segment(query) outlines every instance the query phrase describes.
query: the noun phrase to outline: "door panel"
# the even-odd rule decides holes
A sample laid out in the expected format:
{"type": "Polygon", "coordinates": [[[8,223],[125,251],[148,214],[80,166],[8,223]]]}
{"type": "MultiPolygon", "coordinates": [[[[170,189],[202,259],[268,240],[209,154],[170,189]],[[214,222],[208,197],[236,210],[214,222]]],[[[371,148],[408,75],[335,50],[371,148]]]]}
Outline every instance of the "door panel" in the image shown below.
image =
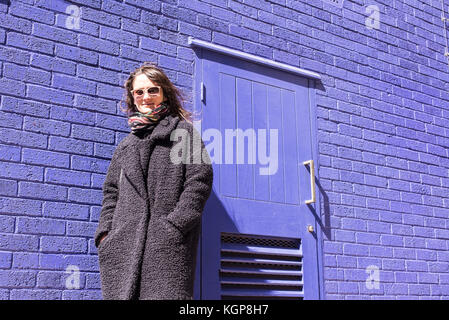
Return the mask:
{"type": "Polygon", "coordinates": [[[203,108],[202,130],[204,141],[213,160],[214,176],[213,192],[204,209],[201,243],[201,299],[252,298],[273,298],[318,299],[317,243],[315,235],[307,231],[307,226],[312,225],[316,229],[316,222],[310,206],[303,203],[310,198],[310,173],[302,163],[312,158],[310,123],[310,103],[308,81],[295,75],[226,56],[205,49],[202,53],[202,73],[207,96],[203,108]],[[205,139],[204,132],[217,132],[212,138],[205,139]]]}

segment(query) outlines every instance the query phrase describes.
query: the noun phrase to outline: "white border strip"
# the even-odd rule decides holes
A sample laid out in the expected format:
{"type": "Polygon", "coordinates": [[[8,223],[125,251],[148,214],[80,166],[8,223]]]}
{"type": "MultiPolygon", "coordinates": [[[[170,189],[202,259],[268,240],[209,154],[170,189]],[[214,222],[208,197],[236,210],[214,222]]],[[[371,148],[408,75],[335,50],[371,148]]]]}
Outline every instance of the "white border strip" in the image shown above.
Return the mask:
{"type": "Polygon", "coordinates": [[[321,78],[320,74],[307,70],[299,68],[254,55],[219,45],[211,43],[201,40],[195,39],[189,36],[188,39],[188,44],[192,47],[198,47],[207,49],[239,58],[256,63],[278,69],[286,71],[313,79],[319,80],[321,78]]]}

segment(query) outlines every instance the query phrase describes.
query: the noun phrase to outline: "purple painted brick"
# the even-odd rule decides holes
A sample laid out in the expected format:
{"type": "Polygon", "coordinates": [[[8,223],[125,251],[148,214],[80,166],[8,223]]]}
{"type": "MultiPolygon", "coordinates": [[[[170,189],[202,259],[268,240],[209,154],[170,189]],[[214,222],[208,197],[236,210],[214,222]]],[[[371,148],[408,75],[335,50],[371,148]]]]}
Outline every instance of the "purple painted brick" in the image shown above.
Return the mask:
{"type": "Polygon", "coordinates": [[[13,257],[13,268],[22,269],[38,269],[39,267],[39,254],[35,253],[30,253],[14,252],[13,257]]]}
{"type": "Polygon", "coordinates": [[[72,137],[76,139],[80,139],[93,141],[107,143],[114,143],[114,132],[110,130],[103,129],[94,127],[79,125],[72,125],[72,137]]]}
{"type": "Polygon", "coordinates": [[[39,167],[15,163],[0,161],[0,176],[6,178],[19,179],[23,179],[31,181],[43,181],[43,169],[39,167]]]}
{"type": "Polygon", "coordinates": [[[89,216],[89,206],[70,203],[56,202],[50,202],[46,201],[43,205],[42,213],[44,217],[57,218],[69,220],[75,219],[76,220],[87,220],[89,216]]]}
{"type": "Polygon", "coordinates": [[[67,223],[67,235],[70,236],[93,237],[91,236],[94,234],[97,227],[97,223],[87,222],[71,221],[67,223]]]}
{"type": "Polygon", "coordinates": [[[66,121],[68,123],[78,123],[90,125],[95,125],[95,114],[91,112],[79,110],[80,109],[69,108],[57,106],[52,106],[50,113],[50,118],[60,120],[66,121]]]}
{"type": "Polygon", "coordinates": [[[36,234],[61,235],[65,234],[65,222],[52,219],[43,219],[29,218],[19,217],[17,220],[17,224],[16,228],[18,233],[23,234],[36,234]]]}
{"type": "Polygon", "coordinates": [[[34,99],[46,102],[51,101],[54,103],[57,103],[71,106],[73,103],[74,95],[63,91],[34,85],[28,85],[28,93],[27,98],[34,99]]]}
{"type": "Polygon", "coordinates": [[[39,118],[25,116],[24,119],[24,123],[23,130],[30,131],[39,133],[55,135],[60,136],[68,136],[70,133],[70,124],[65,122],[58,121],[39,118]]]}
{"type": "Polygon", "coordinates": [[[55,58],[53,59],[45,55],[33,54],[31,61],[31,65],[35,66],[42,69],[59,72],[67,74],[74,75],[76,68],[76,63],[55,58]]]}
{"type": "Polygon", "coordinates": [[[16,196],[17,194],[17,182],[12,180],[0,179],[0,195],[3,196],[16,196]]]}
{"type": "Polygon", "coordinates": [[[65,154],[54,152],[42,150],[34,149],[22,148],[22,161],[25,163],[39,165],[51,166],[58,167],[69,168],[69,162],[70,158],[68,154],[65,154]]]}
{"type": "Polygon", "coordinates": [[[40,240],[40,247],[42,252],[47,253],[86,253],[87,249],[87,242],[85,238],[73,237],[49,236],[42,236],[40,240]]]}
{"type": "Polygon", "coordinates": [[[76,47],[63,44],[56,44],[55,49],[55,55],[64,59],[72,60],[77,62],[81,62],[94,65],[98,63],[98,54],[94,52],[76,47]]]}
{"type": "Polygon", "coordinates": [[[57,137],[50,137],[49,142],[49,149],[56,151],[63,151],[76,154],[89,155],[93,154],[93,145],[91,142],[78,140],[69,138],[57,137]]]}
{"type": "MultiPolygon", "coordinates": [[[[26,19],[18,18],[2,12],[0,12],[0,26],[4,27],[4,28],[18,31],[22,33],[29,34],[31,33],[32,25],[31,21],[29,21],[26,19]]],[[[18,12],[21,10],[15,10],[18,12]]]]}
{"type": "Polygon", "coordinates": [[[100,38],[112,41],[112,42],[121,43],[127,44],[132,46],[137,47],[139,43],[138,34],[137,36],[135,32],[129,32],[118,29],[106,27],[107,26],[101,26],[100,29],[100,38]]]}
{"type": "Polygon", "coordinates": [[[53,54],[54,50],[54,44],[49,41],[40,39],[36,37],[26,35],[13,32],[8,32],[7,37],[6,43],[11,46],[29,50],[30,51],[35,51],[46,54],[53,54]]]}
{"type": "Polygon", "coordinates": [[[94,190],[75,188],[70,188],[68,194],[68,199],[71,201],[78,203],[82,203],[96,205],[101,205],[103,197],[103,195],[102,191],[98,190],[94,190]]]}
{"type": "Polygon", "coordinates": [[[20,288],[18,287],[26,288],[30,288],[34,287],[36,282],[35,279],[35,272],[31,271],[26,271],[4,270],[0,270],[0,286],[4,287],[15,288],[20,288]]]}
{"type": "Polygon", "coordinates": [[[4,76],[13,79],[20,80],[25,82],[34,83],[42,85],[50,85],[51,76],[50,72],[45,71],[34,68],[19,66],[11,64],[5,64],[4,69],[4,76]]]}
{"type": "Polygon", "coordinates": [[[67,200],[67,188],[59,186],[39,183],[27,182],[19,182],[19,188],[18,195],[21,197],[31,198],[35,198],[47,200],[67,200]]]}
{"type": "Polygon", "coordinates": [[[96,89],[96,83],[92,81],[89,81],[75,77],[65,75],[61,75],[55,74],[53,78],[53,82],[52,87],[60,89],[67,91],[75,92],[84,94],[95,95],[96,89]]]}
{"type": "Polygon", "coordinates": [[[50,169],[46,169],[45,176],[45,181],[50,183],[66,185],[81,186],[90,186],[90,174],[88,173],[76,171],[59,169],[54,169],[48,168],[50,169]]]}
{"type": "Polygon", "coordinates": [[[38,250],[39,243],[39,237],[35,236],[28,235],[8,234],[0,234],[0,250],[21,251],[34,252],[38,250]]]}
{"type": "Polygon", "coordinates": [[[114,55],[118,55],[120,50],[120,48],[119,44],[106,40],[97,38],[89,35],[81,34],[79,36],[79,46],[82,48],[95,51],[114,55]]]}
{"type": "Polygon", "coordinates": [[[12,253],[6,252],[0,252],[0,268],[3,269],[9,269],[11,268],[12,260],[12,253]]]}
{"type": "Polygon", "coordinates": [[[117,73],[107,70],[83,65],[79,65],[78,68],[78,75],[83,78],[94,80],[98,82],[103,82],[111,84],[119,84],[118,77],[117,73]]]}

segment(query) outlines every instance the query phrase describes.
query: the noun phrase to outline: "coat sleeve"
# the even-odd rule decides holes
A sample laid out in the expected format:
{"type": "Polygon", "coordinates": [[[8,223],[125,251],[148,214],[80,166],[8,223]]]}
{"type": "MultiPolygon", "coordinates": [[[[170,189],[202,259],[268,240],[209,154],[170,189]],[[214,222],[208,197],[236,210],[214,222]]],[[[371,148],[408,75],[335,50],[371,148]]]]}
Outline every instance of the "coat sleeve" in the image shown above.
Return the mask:
{"type": "Polygon", "coordinates": [[[193,126],[189,126],[187,130],[191,139],[189,140],[198,139],[193,143],[193,147],[189,148],[190,152],[190,161],[184,164],[185,168],[185,178],[182,191],[178,202],[174,210],[167,215],[167,219],[185,235],[190,230],[201,221],[201,216],[206,202],[210,195],[212,188],[213,176],[213,172],[210,158],[202,140],[198,132],[193,126]],[[193,161],[196,159],[201,159],[201,161],[193,161]],[[194,146],[201,146],[201,148],[197,147],[194,146]]]}
{"type": "Polygon", "coordinates": [[[116,151],[113,156],[111,160],[103,186],[103,197],[102,208],[100,214],[99,223],[95,233],[94,239],[96,247],[98,247],[101,236],[105,233],[107,233],[111,230],[113,213],[115,209],[118,197],[118,184],[119,180],[120,168],[117,161],[116,151]]]}

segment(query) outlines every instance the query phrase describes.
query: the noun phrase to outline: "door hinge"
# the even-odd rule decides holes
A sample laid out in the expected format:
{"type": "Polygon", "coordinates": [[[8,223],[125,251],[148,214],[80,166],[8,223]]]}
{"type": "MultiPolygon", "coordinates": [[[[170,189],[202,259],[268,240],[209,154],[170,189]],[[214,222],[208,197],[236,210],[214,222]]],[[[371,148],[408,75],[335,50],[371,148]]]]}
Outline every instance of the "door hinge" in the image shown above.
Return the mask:
{"type": "Polygon", "coordinates": [[[200,93],[201,101],[204,102],[205,102],[205,87],[204,82],[201,82],[200,87],[200,93]]]}

